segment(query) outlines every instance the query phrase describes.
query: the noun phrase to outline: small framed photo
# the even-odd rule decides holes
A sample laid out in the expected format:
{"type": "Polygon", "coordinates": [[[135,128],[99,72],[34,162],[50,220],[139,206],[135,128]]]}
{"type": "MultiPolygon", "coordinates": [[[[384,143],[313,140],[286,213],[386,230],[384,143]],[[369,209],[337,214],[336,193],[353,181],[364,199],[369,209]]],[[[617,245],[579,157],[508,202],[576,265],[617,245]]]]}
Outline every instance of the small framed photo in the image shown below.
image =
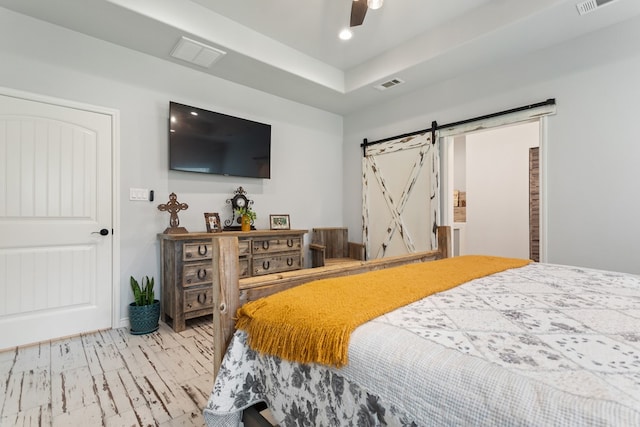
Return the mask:
{"type": "Polygon", "coordinates": [[[208,233],[216,233],[222,231],[219,214],[217,213],[204,213],[206,228],[208,233]]]}
{"type": "Polygon", "coordinates": [[[290,230],[290,219],[288,214],[279,214],[275,215],[273,213],[270,217],[270,230],[290,230]]]}

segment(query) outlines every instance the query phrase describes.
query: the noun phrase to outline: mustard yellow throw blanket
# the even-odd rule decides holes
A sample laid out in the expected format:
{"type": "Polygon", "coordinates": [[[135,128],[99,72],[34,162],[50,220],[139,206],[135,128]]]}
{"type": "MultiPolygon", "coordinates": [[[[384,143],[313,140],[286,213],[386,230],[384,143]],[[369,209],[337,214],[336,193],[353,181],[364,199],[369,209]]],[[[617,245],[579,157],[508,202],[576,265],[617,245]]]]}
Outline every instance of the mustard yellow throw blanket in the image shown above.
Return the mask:
{"type": "Polygon", "coordinates": [[[435,293],[447,290],[471,280],[509,269],[527,265],[530,260],[482,256],[462,256],[436,261],[412,264],[354,275],[314,281],[243,305],[238,311],[236,327],[247,332],[250,347],[259,352],[302,363],[313,362],[340,367],[348,362],[348,345],[351,332],[360,325],[381,315],[435,293]]]}

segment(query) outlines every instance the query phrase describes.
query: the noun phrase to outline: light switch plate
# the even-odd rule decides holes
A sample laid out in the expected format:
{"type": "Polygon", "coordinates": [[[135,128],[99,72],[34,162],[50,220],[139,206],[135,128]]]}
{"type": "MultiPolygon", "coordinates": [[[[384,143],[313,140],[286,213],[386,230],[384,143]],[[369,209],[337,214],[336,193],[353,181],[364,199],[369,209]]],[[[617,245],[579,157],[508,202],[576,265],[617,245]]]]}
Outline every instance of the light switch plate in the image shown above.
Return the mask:
{"type": "Polygon", "coordinates": [[[134,201],[148,201],[149,199],[149,191],[148,189],[138,188],[130,188],[130,200],[134,201]]]}

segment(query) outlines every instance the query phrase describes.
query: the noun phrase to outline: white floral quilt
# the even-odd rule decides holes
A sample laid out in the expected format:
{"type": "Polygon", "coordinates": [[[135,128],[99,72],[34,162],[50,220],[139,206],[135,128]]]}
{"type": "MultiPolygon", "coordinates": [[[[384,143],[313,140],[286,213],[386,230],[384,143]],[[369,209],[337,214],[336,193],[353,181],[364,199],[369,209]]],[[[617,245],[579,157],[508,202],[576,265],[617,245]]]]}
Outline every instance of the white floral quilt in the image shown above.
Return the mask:
{"type": "Polygon", "coordinates": [[[301,365],[256,353],[247,347],[245,333],[237,332],[226,354],[204,414],[208,426],[238,426],[242,409],[261,401],[266,402],[281,426],[481,426],[640,426],[640,276],[572,267],[534,263],[528,266],[481,278],[409,305],[362,325],[351,335],[348,366],[339,369],[316,365],[301,365]]]}

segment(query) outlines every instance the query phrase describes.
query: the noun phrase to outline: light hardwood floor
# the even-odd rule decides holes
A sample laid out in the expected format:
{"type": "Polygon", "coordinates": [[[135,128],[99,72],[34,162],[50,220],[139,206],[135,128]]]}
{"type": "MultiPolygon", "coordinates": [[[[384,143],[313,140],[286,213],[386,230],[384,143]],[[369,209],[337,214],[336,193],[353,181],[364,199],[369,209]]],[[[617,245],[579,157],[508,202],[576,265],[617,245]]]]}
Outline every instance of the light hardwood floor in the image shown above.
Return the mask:
{"type": "Polygon", "coordinates": [[[205,406],[213,385],[212,321],[207,317],[189,321],[186,331],[177,333],[161,322],[159,332],[140,336],[131,335],[126,328],[107,330],[0,352],[0,426],[204,426],[202,410],[205,406]]]}

